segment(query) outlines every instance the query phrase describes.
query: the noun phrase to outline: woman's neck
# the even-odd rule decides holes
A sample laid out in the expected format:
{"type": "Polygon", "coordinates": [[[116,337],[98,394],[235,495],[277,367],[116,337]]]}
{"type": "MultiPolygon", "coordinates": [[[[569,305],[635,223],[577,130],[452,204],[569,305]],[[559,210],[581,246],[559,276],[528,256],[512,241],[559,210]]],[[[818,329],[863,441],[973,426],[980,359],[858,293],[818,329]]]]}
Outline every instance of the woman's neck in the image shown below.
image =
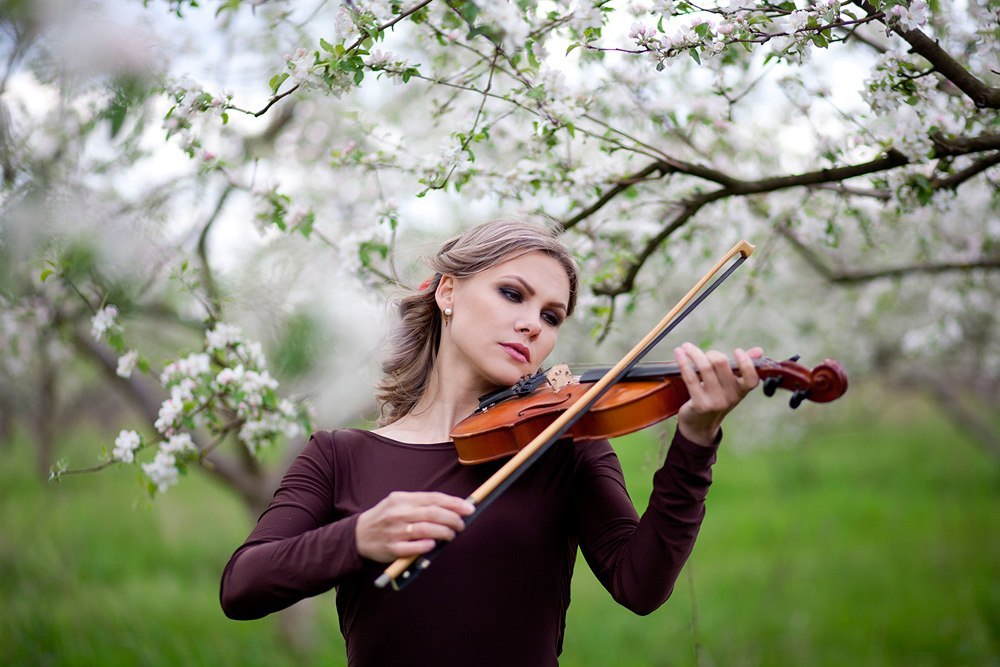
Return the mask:
{"type": "Polygon", "coordinates": [[[472,413],[478,405],[478,397],[491,389],[482,385],[482,379],[477,377],[464,377],[459,373],[447,372],[448,364],[439,357],[423,394],[410,411],[395,422],[374,430],[379,434],[402,442],[415,443],[433,443],[449,441],[452,428],[460,421],[472,413]]]}

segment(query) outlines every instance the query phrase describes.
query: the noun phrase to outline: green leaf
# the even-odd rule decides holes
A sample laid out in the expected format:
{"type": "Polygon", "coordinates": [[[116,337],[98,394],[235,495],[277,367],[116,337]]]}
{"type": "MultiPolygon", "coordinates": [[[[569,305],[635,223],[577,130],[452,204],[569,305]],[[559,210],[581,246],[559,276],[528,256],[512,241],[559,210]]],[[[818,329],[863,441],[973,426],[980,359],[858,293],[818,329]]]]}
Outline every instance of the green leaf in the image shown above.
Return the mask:
{"type": "Polygon", "coordinates": [[[121,334],[117,332],[110,332],[108,336],[108,342],[114,349],[120,353],[124,352],[125,347],[123,338],[121,334]]]}
{"type": "MultiPolygon", "coordinates": [[[[216,11],[215,16],[217,17],[224,11],[235,11],[240,7],[241,0],[223,0],[216,11]]],[[[196,6],[196,4],[192,2],[192,7],[196,6]]]]}
{"type": "MultiPolygon", "coordinates": [[[[324,39],[320,37],[320,44],[323,49],[328,52],[335,54],[337,54],[337,47],[331,44],[324,39]]],[[[340,48],[343,49],[342,45],[340,48]]]]}
{"type": "Polygon", "coordinates": [[[109,120],[111,125],[110,131],[113,139],[119,132],[124,123],[127,113],[127,105],[116,103],[118,102],[113,102],[108,111],[109,120]]]}
{"type": "Polygon", "coordinates": [[[40,280],[41,282],[45,282],[48,277],[54,273],[55,272],[51,269],[45,269],[40,275],[40,280]]]}
{"type": "Polygon", "coordinates": [[[271,78],[269,84],[271,89],[273,93],[277,93],[278,90],[284,81],[288,79],[290,75],[286,72],[281,72],[283,73],[278,74],[271,78]]]}
{"type": "Polygon", "coordinates": [[[565,55],[567,55],[575,49],[579,47],[581,45],[578,43],[572,43],[567,49],[565,53],[565,55]]]}

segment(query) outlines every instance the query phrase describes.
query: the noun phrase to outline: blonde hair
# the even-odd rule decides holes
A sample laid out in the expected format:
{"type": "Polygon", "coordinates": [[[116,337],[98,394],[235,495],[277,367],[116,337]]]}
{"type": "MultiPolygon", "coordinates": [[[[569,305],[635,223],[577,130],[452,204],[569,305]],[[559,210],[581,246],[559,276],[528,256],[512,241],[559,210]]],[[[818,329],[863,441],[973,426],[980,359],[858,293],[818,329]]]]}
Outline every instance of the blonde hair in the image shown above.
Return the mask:
{"type": "Polygon", "coordinates": [[[379,406],[379,425],[393,423],[410,412],[427,387],[436,358],[441,333],[442,317],[436,302],[435,293],[443,274],[460,279],[474,275],[515,257],[534,251],[544,252],[558,261],[566,271],[570,284],[570,291],[567,316],[575,307],[578,283],[577,266],[570,252],[555,236],[554,231],[527,222],[511,220],[498,220],[476,226],[445,242],[436,255],[425,259],[434,273],[432,278],[413,292],[397,300],[399,318],[389,341],[390,351],[382,366],[383,375],[377,386],[376,396],[379,406]]]}

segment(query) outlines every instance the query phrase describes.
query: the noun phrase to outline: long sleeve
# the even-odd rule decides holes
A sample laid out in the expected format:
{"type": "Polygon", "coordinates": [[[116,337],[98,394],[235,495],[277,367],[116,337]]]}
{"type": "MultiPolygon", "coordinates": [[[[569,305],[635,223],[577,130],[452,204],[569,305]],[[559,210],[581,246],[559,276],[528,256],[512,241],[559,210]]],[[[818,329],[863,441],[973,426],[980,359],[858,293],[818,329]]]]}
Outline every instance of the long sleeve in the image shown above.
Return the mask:
{"type": "Polygon", "coordinates": [[[356,549],[355,536],[356,515],[337,516],[333,504],[335,456],[331,435],[326,432],[316,433],[285,475],[271,503],[247,539],[232,556],[223,573],[219,599],[227,616],[240,620],[254,619],[284,608],[300,600],[328,591],[343,578],[361,569],[363,562],[356,549]]]}
{"type": "Polygon", "coordinates": [[[616,601],[638,614],[649,614],[663,604],[672,592],[675,581],[692,550],[705,512],[705,500],[711,481],[711,467],[715,460],[718,443],[710,447],[699,446],[676,433],[663,466],[654,474],[652,494],[646,511],[640,520],[625,489],[624,479],[617,457],[609,447],[597,453],[588,464],[588,471],[580,475],[574,493],[574,507],[582,551],[592,570],[616,601]]]}

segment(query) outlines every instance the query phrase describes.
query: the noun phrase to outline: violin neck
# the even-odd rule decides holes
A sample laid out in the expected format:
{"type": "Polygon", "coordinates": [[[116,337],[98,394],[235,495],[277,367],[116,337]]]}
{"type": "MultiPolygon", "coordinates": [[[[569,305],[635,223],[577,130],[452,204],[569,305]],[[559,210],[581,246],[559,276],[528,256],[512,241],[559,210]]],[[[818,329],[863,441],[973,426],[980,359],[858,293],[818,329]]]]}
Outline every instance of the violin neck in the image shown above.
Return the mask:
{"type": "MultiPolygon", "coordinates": [[[[637,381],[648,380],[653,381],[669,377],[675,377],[680,376],[680,368],[676,362],[651,362],[637,365],[628,371],[623,379],[625,381],[637,381]]],[[[591,368],[578,377],[581,383],[597,382],[611,367],[591,368]]],[[[757,369],[774,367],[775,362],[766,358],[754,359],[754,365],[757,369]]],[[[729,359],[729,367],[737,372],[739,368],[737,360],[729,359]]]]}

